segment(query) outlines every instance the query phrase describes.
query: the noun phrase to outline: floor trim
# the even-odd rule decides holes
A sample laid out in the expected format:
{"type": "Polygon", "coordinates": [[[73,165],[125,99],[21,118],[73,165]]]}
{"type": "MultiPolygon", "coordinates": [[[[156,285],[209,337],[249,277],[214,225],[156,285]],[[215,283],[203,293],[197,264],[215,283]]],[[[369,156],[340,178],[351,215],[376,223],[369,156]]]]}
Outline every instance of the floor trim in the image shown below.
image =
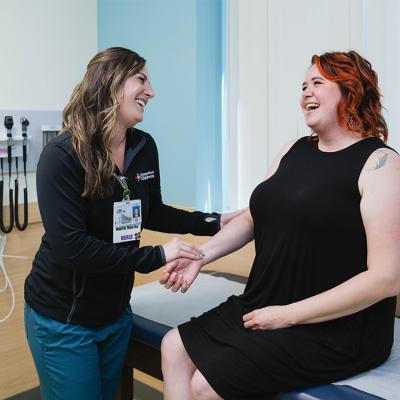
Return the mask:
{"type": "MultiPolygon", "coordinates": [[[[134,400],[162,400],[163,396],[160,392],[149,386],[139,381],[134,382],[135,391],[136,395],[135,394],[134,400]]],[[[4,400],[41,400],[39,387],[37,387],[13,396],[4,400]]]]}

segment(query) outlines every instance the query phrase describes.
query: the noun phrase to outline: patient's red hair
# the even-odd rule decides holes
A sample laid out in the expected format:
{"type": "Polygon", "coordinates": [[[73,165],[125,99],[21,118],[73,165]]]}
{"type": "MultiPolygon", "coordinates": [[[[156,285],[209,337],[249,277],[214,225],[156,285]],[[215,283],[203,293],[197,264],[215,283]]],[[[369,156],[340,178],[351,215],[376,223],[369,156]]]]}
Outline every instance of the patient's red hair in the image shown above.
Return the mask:
{"type": "Polygon", "coordinates": [[[349,52],[330,52],[319,55],[314,55],[311,61],[312,65],[316,65],[321,73],[325,78],[338,84],[343,95],[343,99],[338,107],[339,120],[342,126],[352,131],[361,133],[363,137],[375,136],[380,137],[386,142],[388,135],[388,131],[386,123],[382,113],[381,96],[376,72],[372,68],[370,62],[365,59],[353,50],[349,52]]]}

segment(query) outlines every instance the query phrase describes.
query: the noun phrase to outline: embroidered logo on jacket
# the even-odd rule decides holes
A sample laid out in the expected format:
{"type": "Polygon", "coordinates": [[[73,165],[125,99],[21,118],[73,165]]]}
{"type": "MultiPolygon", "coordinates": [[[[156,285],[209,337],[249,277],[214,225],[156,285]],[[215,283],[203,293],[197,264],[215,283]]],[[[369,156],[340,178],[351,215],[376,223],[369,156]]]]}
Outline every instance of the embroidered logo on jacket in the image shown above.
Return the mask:
{"type": "Polygon", "coordinates": [[[154,179],[155,178],[155,174],[154,171],[148,171],[146,172],[139,172],[134,175],[133,178],[136,181],[142,181],[150,179],[154,179]]]}

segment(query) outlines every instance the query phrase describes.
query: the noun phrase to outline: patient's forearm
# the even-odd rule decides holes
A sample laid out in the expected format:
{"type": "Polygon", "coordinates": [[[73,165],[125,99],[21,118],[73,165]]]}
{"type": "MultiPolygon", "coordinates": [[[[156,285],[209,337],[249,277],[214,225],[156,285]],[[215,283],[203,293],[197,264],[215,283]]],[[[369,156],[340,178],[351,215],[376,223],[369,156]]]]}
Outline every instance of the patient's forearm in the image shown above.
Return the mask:
{"type": "Polygon", "coordinates": [[[292,317],[294,323],[299,324],[318,323],[346,316],[357,312],[385,298],[397,294],[391,292],[390,281],[384,274],[382,274],[368,270],[357,275],[337,286],[324,292],[309,298],[288,305],[288,312],[292,317]]]}
{"type": "Polygon", "coordinates": [[[241,215],[235,218],[231,221],[213,237],[200,247],[205,254],[204,265],[239,249],[252,240],[254,236],[254,226],[249,210],[241,215]]]}

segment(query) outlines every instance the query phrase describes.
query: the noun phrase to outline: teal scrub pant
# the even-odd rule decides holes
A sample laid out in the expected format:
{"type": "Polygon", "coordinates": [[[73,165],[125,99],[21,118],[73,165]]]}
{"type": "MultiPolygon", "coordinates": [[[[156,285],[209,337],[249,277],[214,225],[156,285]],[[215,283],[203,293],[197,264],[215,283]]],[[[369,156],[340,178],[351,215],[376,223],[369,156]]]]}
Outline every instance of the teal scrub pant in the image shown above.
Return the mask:
{"type": "Polygon", "coordinates": [[[114,400],[118,388],[124,359],[132,332],[132,312],[129,306],[118,320],[111,324],[100,328],[89,328],[79,325],[63,323],[44,317],[25,304],[25,328],[28,341],[39,377],[42,400],[114,400]]]}

